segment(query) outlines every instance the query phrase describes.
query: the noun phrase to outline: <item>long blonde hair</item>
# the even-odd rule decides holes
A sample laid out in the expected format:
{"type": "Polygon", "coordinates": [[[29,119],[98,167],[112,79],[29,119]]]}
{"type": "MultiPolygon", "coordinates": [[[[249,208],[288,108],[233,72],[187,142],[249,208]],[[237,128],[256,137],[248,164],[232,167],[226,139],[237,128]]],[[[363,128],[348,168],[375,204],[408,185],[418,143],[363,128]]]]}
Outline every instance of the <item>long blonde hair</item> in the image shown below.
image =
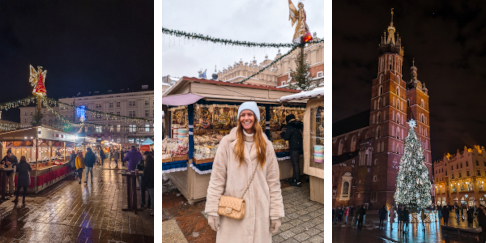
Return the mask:
{"type": "MultiPolygon", "coordinates": [[[[263,136],[262,128],[257,119],[255,119],[253,126],[254,131],[255,129],[254,138],[254,143],[257,150],[257,159],[262,169],[263,169],[266,161],[266,142],[263,136]]],[[[244,154],[245,140],[244,136],[243,129],[241,122],[238,122],[236,134],[237,140],[235,148],[236,148],[235,155],[239,161],[241,166],[244,161],[244,154]]]]}

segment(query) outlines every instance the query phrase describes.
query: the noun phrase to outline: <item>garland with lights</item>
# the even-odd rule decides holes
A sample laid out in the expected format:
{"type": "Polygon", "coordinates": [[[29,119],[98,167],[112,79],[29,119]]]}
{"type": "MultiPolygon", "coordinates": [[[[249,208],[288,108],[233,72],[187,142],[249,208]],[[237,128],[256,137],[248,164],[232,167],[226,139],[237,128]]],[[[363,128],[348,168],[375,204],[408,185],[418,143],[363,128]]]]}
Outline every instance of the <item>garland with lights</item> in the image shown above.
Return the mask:
{"type": "MultiPolygon", "coordinates": [[[[154,120],[146,119],[144,118],[132,117],[117,115],[109,113],[106,113],[94,110],[86,109],[85,107],[84,111],[85,110],[86,114],[90,114],[95,116],[104,115],[106,118],[106,120],[110,119],[115,120],[129,120],[133,122],[142,122],[140,121],[147,122],[154,122],[154,120]]],[[[79,107],[76,107],[76,106],[60,102],[56,100],[46,97],[42,98],[45,99],[47,103],[47,104],[65,108],[65,107],[69,107],[75,109],[79,107]]]]}
{"type": "Polygon", "coordinates": [[[6,110],[17,108],[20,106],[26,106],[36,101],[36,97],[32,96],[29,96],[29,97],[22,99],[17,100],[15,101],[5,102],[0,104],[0,110],[6,110]]]}
{"type": "MultiPolygon", "coordinates": [[[[291,48],[300,44],[288,43],[262,43],[243,41],[238,41],[227,39],[217,38],[209,36],[205,36],[201,34],[190,33],[183,31],[167,29],[168,28],[162,28],[162,33],[165,34],[190,39],[194,39],[211,42],[219,44],[229,45],[236,46],[255,47],[259,47],[263,48],[267,47],[274,48],[279,48],[283,47],[287,48],[291,48]]],[[[322,40],[313,40],[315,41],[305,42],[310,44],[321,43],[324,41],[322,40]]]]}
{"type": "Polygon", "coordinates": [[[264,67],[255,73],[244,79],[238,82],[234,82],[237,83],[242,83],[259,74],[276,63],[277,62],[281,60],[285,57],[287,56],[297,48],[299,47],[298,44],[297,46],[293,46],[291,50],[273,61],[269,64],[264,67]]]}

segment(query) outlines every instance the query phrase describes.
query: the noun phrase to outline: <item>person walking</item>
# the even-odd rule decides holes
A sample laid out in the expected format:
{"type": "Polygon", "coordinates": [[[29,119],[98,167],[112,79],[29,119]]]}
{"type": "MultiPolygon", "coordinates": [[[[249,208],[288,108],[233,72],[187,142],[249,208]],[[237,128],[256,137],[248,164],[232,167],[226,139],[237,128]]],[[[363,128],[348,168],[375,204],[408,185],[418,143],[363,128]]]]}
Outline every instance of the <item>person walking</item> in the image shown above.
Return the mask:
{"type": "Polygon", "coordinates": [[[390,221],[390,228],[393,229],[393,227],[392,227],[394,223],[395,217],[395,210],[394,206],[391,206],[389,213],[390,221]]]}
{"type": "Polygon", "coordinates": [[[397,210],[398,226],[398,230],[401,231],[403,230],[403,219],[402,215],[403,211],[403,206],[399,206],[397,210]]]}
{"type": "Polygon", "coordinates": [[[355,221],[353,223],[353,228],[356,228],[358,224],[358,220],[360,211],[361,210],[361,206],[358,206],[357,210],[355,212],[354,219],[355,221]]]}
{"type": "Polygon", "coordinates": [[[442,209],[441,215],[442,215],[444,221],[444,225],[448,226],[446,225],[448,225],[449,215],[449,209],[447,205],[445,205],[442,209]]]}
{"type": "Polygon", "coordinates": [[[124,158],[126,155],[126,153],[125,148],[122,148],[120,156],[121,158],[122,163],[122,167],[125,167],[125,162],[124,158]]]}
{"type": "Polygon", "coordinates": [[[439,224],[440,225],[442,217],[442,211],[443,205],[442,207],[441,205],[437,207],[437,212],[438,216],[439,224]]]}
{"type": "Polygon", "coordinates": [[[403,215],[402,218],[404,226],[404,228],[403,232],[408,231],[409,227],[409,212],[407,208],[405,208],[402,212],[403,215]]]}
{"type": "Polygon", "coordinates": [[[362,210],[363,212],[362,213],[363,217],[362,222],[363,220],[363,224],[365,224],[366,216],[366,212],[367,210],[366,205],[363,205],[362,210]]]}
{"type": "Polygon", "coordinates": [[[358,218],[358,230],[361,231],[362,229],[363,223],[365,212],[364,206],[363,206],[359,209],[358,218]]]}
{"type": "Polygon", "coordinates": [[[77,179],[78,175],[76,169],[75,160],[77,156],[74,150],[74,148],[71,152],[69,162],[69,166],[74,170],[74,174],[75,180],[77,179]]]}
{"type": "Polygon", "coordinates": [[[486,211],[485,207],[482,205],[481,204],[478,210],[477,209],[478,217],[478,224],[482,229],[481,233],[477,236],[477,240],[483,242],[485,242],[486,238],[486,214],[485,216],[486,211]],[[481,238],[483,239],[480,239],[481,238]]]}
{"type": "Polygon", "coordinates": [[[76,168],[79,179],[79,184],[81,184],[82,180],[83,169],[85,168],[85,163],[82,152],[80,151],[79,151],[75,159],[75,168],[76,168]]]}
{"type": "Polygon", "coordinates": [[[213,230],[217,232],[216,243],[245,243],[249,242],[272,243],[272,234],[277,233],[281,225],[281,220],[285,215],[280,182],[279,165],[271,141],[266,137],[260,124],[260,112],[256,102],[245,102],[238,108],[237,126],[220,141],[213,164],[212,171],[208,188],[205,212],[208,216],[208,223],[213,230]],[[239,220],[224,216],[225,212],[218,210],[223,194],[228,197],[242,198],[245,202],[245,215],[243,219],[239,220]]]}
{"type": "Polygon", "coordinates": [[[355,210],[354,206],[351,206],[349,210],[348,216],[349,214],[352,218],[351,219],[351,225],[352,227],[355,219],[355,210]]]}
{"type": "Polygon", "coordinates": [[[424,222],[425,224],[426,215],[424,209],[422,209],[421,212],[421,218],[423,229],[424,232],[425,230],[425,226],[424,222]]]}
{"type": "Polygon", "coordinates": [[[25,205],[25,198],[27,190],[27,187],[30,186],[31,182],[30,176],[30,172],[32,169],[29,163],[27,163],[26,158],[25,156],[21,156],[20,162],[18,163],[16,167],[16,171],[18,174],[17,188],[16,193],[16,197],[13,201],[16,205],[18,202],[18,198],[20,193],[20,189],[23,188],[23,191],[22,204],[25,205]]]}
{"type": "Polygon", "coordinates": [[[6,179],[8,187],[8,190],[6,190],[6,194],[10,196],[14,196],[15,188],[15,171],[18,161],[17,157],[13,154],[11,150],[9,149],[6,156],[4,157],[0,163],[1,164],[5,166],[7,168],[13,168],[14,170],[12,171],[7,171],[6,174],[6,179]]]}
{"type": "Polygon", "coordinates": [[[455,209],[456,221],[459,226],[459,206],[455,206],[455,209]]]}
{"type": "Polygon", "coordinates": [[[118,163],[117,165],[119,157],[120,156],[119,151],[115,148],[113,151],[113,157],[115,164],[115,168],[118,168],[118,163]]]}
{"type": "Polygon", "coordinates": [[[472,207],[469,207],[467,211],[467,217],[468,227],[473,227],[473,216],[474,218],[473,214],[474,215],[472,207]]]}
{"type": "Polygon", "coordinates": [[[384,223],[383,222],[386,218],[388,211],[387,213],[386,207],[384,204],[382,208],[380,208],[380,209],[378,213],[379,213],[379,221],[380,219],[379,228],[380,228],[384,227],[384,223]]]}
{"type": "Polygon", "coordinates": [[[96,159],[96,155],[93,153],[92,149],[88,147],[87,150],[84,161],[86,170],[85,181],[85,183],[87,183],[89,175],[90,172],[91,174],[91,182],[93,182],[93,167],[95,163],[96,159]]]}
{"type": "Polygon", "coordinates": [[[344,214],[344,218],[345,220],[344,221],[346,226],[347,224],[347,220],[349,213],[350,209],[349,206],[345,208],[344,214]]]}
{"type": "Polygon", "coordinates": [[[134,171],[136,168],[139,162],[141,161],[142,157],[141,153],[136,150],[135,146],[131,146],[131,150],[127,153],[126,152],[125,160],[128,164],[127,169],[129,171],[134,171]]]}
{"type": "Polygon", "coordinates": [[[152,154],[147,154],[149,155],[146,155],[144,171],[143,176],[143,181],[144,187],[148,189],[150,200],[150,202],[147,202],[147,208],[150,208],[150,204],[151,206],[151,211],[150,215],[152,216],[155,214],[153,213],[154,207],[154,158],[152,154]]]}
{"type": "Polygon", "coordinates": [[[104,154],[103,148],[100,148],[99,152],[101,165],[103,168],[105,157],[105,152],[104,154]]]}
{"type": "Polygon", "coordinates": [[[297,121],[294,114],[290,114],[286,116],[286,122],[287,126],[285,132],[281,133],[281,138],[289,141],[290,157],[291,162],[293,167],[293,179],[290,183],[292,186],[301,187],[300,174],[300,156],[303,152],[303,139],[302,134],[303,124],[301,121],[297,121]]]}

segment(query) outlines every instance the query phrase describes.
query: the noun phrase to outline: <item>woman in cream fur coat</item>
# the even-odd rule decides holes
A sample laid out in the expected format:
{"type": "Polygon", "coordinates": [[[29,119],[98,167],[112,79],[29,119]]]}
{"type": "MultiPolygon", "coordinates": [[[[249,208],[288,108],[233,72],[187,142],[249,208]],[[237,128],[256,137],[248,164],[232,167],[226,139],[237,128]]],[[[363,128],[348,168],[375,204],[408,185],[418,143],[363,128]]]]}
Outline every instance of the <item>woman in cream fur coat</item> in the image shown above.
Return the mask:
{"type": "Polygon", "coordinates": [[[213,163],[212,172],[207,194],[207,199],[205,211],[208,215],[208,223],[217,233],[216,242],[247,243],[272,243],[272,234],[277,232],[281,224],[280,218],[284,217],[284,208],[280,185],[279,167],[272,144],[267,138],[259,124],[260,112],[255,102],[245,102],[238,109],[238,126],[232,129],[230,133],[221,140],[213,163]],[[223,194],[234,197],[241,198],[251,180],[255,168],[257,169],[253,180],[243,198],[245,202],[245,216],[242,220],[238,220],[218,215],[218,206],[220,199],[223,194]]]}

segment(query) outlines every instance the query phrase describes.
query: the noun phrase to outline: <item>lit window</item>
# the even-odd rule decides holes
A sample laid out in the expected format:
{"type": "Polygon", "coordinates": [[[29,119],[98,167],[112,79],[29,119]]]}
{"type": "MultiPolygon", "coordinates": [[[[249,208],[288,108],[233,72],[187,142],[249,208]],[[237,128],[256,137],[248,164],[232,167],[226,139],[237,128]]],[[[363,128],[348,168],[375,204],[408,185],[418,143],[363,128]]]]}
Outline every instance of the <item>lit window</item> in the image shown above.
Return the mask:
{"type": "Polygon", "coordinates": [[[145,132],[149,132],[150,130],[150,126],[151,125],[147,124],[145,126],[145,132]]]}

